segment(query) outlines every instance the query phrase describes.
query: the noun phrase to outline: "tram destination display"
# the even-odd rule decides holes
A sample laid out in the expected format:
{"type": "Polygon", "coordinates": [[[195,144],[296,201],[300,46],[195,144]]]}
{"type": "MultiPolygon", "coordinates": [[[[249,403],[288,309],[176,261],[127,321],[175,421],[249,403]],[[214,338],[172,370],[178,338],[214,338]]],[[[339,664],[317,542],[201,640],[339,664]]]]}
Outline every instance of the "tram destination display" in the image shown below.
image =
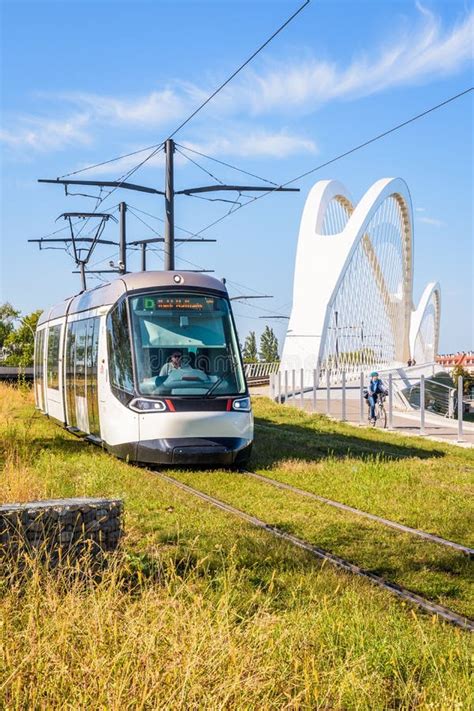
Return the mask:
{"type": "Polygon", "coordinates": [[[159,296],[153,297],[147,296],[143,298],[142,309],[147,312],[156,311],[174,311],[199,312],[201,313],[214,311],[216,307],[216,299],[211,297],[195,296],[159,296]]]}

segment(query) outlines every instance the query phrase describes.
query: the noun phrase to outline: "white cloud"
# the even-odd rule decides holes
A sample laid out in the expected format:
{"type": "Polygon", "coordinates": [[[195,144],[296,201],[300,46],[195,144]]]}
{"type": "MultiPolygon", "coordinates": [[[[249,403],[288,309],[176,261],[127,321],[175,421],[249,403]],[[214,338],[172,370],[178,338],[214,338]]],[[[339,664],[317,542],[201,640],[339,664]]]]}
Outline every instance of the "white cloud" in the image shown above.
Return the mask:
{"type": "Polygon", "coordinates": [[[425,216],[420,216],[422,217],[418,217],[418,221],[423,223],[437,227],[443,227],[445,223],[438,219],[432,218],[425,216]]]}
{"type": "Polygon", "coordinates": [[[234,130],[225,135],[218,136],[207,142],[195,142],[183,140],[183,144],[201,152],[210,155],[275,157],[275,158],[286,157],[291,154],[307,152],[316,153],[317,149],[316,143],[310,139],[295,135],[285,130],[276,131],[250,130],[245,126],[238,130],[234,130]]]}
{"type": "Polygon", "coordinates": [[[25,148],[39,152],[46,152],[63,148],[72,144],[88,145],[92,139],[88,129],[89,117],[86,113],[69,117],[63,120],[57,119],[34,117],[21,117],[16,120],[14,128],[0,130],[0,140],[12,149],[25,148]]]}
{"type": "MultiPolygon", "coordinates": [[[[241,79],[233,82],[211,102],[198,120],[222,120],[223,114],[240,120],[250,115],[255,116],[310,112],[325,103],[336,100],[349,100],[377,93],[396,86],[411,85],[451,74],[463,68],[472,55],[473,12],[452,28],[443,28],[440,19],[421,5],[417,5],[420,15],[420,25],[413,30],[408,28],[396,39],[387,39],[379,49],[353,58],[346,66],[316,58],[269,65],[261,72],[246,70],[241,79]]],[[[136,97],[116,96],[79,92],[56,95],[40,94],[44,103],[47,99],[60,104],[62,115],[69,106],[71,114],[62,120],[57,119],[58,111],[55,104],[55,118],[32,116],[13,119],[0,135],[0,139],[13,148],[43,151],[58,150],[75,143],[90,143],[100,130],[122,127],[156,129],[171,128],[202,102],[214,85],[199,86],[183,82],[173,82],[164,87],[136,97]]],[[[251,155],[284,156],[307,150],[314,152],[316,148],[313,142],[285,131],[273,132],[255,129],[237,135],[235,143],[231,135],[213,141],[227,155],[251,155]]]]}
{"type": "Polygon", "coordinates": [[[146,95],[135,98],[114,97],[81,92],[65,94],[61,98],[76,105],[82,110],[86,110],[94,121],[107,124],[128,125],[153,127],[157,128],[179,119],[188,110],[190,103],[188,92],[182,93],[174,89],[168,88],[161,91],[153,91],[146,95]]]}
{"type": "Polygon", "coordinates": [[[461,23],[448,30],[444,30],[438,17],[418,4],[422,19],[419,29],[405,32],[398,40],[387,41],[378,51],[354,58],[345,68],[332,62],[315,59],[276,65],[261,73],[253,72],[239,85],[229,87],[221,101],[228,109],[234,104],[247,106],[250,111],[257,114],[278,110],[312,110],[323,104],[336,99],[354,99],[373,94],[400,85],[409,85],[452,74],[467,64],[472,57],[473,47],[474,13],[469,14],[461,23]]]}
{"type": "Polygon", "coordinates": [[[417,212],[424,212],[426,211],[424,207],[416,207],[415,210],[417,212]]]}

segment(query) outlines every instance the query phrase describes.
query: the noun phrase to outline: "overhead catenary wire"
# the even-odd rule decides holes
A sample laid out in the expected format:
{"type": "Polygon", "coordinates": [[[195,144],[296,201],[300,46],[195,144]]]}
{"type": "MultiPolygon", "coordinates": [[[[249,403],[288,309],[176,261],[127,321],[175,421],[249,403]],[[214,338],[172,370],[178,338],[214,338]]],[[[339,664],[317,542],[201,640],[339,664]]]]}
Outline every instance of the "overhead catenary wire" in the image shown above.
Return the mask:
{"type": "MultiPolygon", "coordinates": [[[[282,25],[280,25],[277,29],[266,41],[257,48],[248,59],[244,62],[209,96],[183,121],[168,135],[168,141],[195,117],[212,99],[260,53],[280,32],[309,4],[310,0],[306,0],[282,25]]],[[[119,178],[116,185],[103,197],[99,196],[94,211],[95,213],[105,200],[106,200],[124,183],[137,171],[146,163],[154,157],[164,146],[164,142],[155,145],[153,149],[145,158],[119,178]]],[[[79,237],[90,218],[87,218],[79,230],[77,236],[79,237]]],[[[102,163],[113,162],[113,159],[102,163]]],[[[238,209],[243,206],[239,204],[236,209],[238,209]]],[[[141,150],[135,153],[142,152],[141,150]]],[[[97,168],[100,165],[96,164],[97,168]]]]}
{"type": "Polygon", "coordinates": [[[177,152],[181,155],[187,160],[192,163],[218,183],[222,185],[225,183],[208,170],[201,165],[200,163],[188,156],[175,144],[176,148],[176,152],[177,152]]]}
{"type": "MultiPolygon", "coordinates": [[[[445,100],[369,139],[323,163],[283,183],[280,187],[286,186],[298,181],[319,170],[359,150],[416,121],[458,99],[464,96],[472,91],[474,87],[470,87],[445,100]]],[[[224,215],[200,230],[196,232],[186,231],[196,237],[222,221],[231,214],[244,207],[270,194],[274,189],[269,189],[268,191],[254,197],[249,197],[248,201],[242,204],[239,204],[224,215]]],[[[149,156],[120,179],[123,183],[134,172],[140,168],[151,156],[149,156]]],[[[102,201],[106,199],[112,192],[121,186],[116,186],[113,190],[108,193],[102,201]]],[[[156,148],[160,147],[164,144],[156,144],[156,148]]],[[[84,223],[79,233],[80,234],[86,223],[84,223]]],[[[211,160],[218,160],[208,156],[211,160]]],[[[160,219],[155,216],[151,216],[156,219],[160,219]]],[[[52,235],[62,230],[58,230],[52,235]]],[[[150,229],[154,230],[148,225],[150,229]]],[[[184,230],[184,228],[178,228],[184,230]]]]}
{"type": "MultiPolygon", "coordinates": [[[[144,220],[135,214],[135,208],[131,208],[130,210],[138,220],[159,237],[163,236],[144,220]]],[[[205,267],[182,257],[180,257],[181,261],[194,267],[200,270],[205,270],[205,267]]],[[[157,253],[161,257],[164,252],[163,248],[149,245],[147,250],[157,253]]],[[[245,304],[246,305],[272,315],[278,315],[276,311],[271,311],[255,305],[245,304]]],[[[259,295],[263,295],[262,293],[244,285],[239,285],[243,288],[252,291],[259,295]]],[[[227,280],[229,283],[238,284],[237,282],[232,282],[231,280],[227,280]]],[[[153,218],[155,216],[149,215],[153,218]]]]}
{"type": "MultiPolygon", "coordinates": [[[[128,207],[151,218],[163,223],[165,222],[163,218],[140,209],[134,205],[127,203],[127,207],[128,207]]],[[[182,232],[183,232],[191,236],[196,236],[194,232],[185,228],[179,226],[175,224],[175,228],[182,232]]]]}
{"type": "MultiPolygon", "coordinates": [[[[115,191],[119,189],[122,184],[128,181],[128,180],[132,175],[158,152],[165,145],[161,143],[142,161],[120,177],[117,182],[117,185],[112,188],[103,198],[98,197],[96,206],[93,211],[95,214],[104,201],[108,199],[115,191]]],[[[91,218],[87,218],[79,231],[77,236],[79,236],[86,225],[91,218]]]]}
{"type": "Polygon", "coordinates": [[[278,187],[278,183],[262,177],[256,174],[245,170],[239,167],[233,165],[229,163],[216,158],[212,156],[207,155],[197,150],[179,143],[176,143],[176,145],[185,150],[194,153],[214,162],[232,169],[246,175],[278,187]]]}
{"type": "Polygon", "coordinates": [[[186,125],[226,86],[281,32],[284,28],[288,26],[297,15],[309,4],[310,0],[305,0],[305,2],[262,44],[223,82],[183,121],[168,135],[168,139],[172,138],[186,125]]]}
{"type": "MultiPolygon", "coordinates": [[[[292,21],[310,2],[310,0],[305,0],[305,2],[262,44],[223,82],[187,117],[168,135],[168,139],[172,138],[186,125],[226,86],[279,34],[289,25],[292,21]]],[[[131,171],[129,175],[133,174],[137,170],[145,163],[153,157],[159,148],[163,147],[164,141],[126,154],[109,159],[63,175],[60,178],[64,178],[123,159],[150,150],[153,151],[131,171]]]]}
{"type": "Polygon", "coordinates": [[[408,119],[387,130],[340,154],[332,159],[313,168],[286,182],[282,185],[286,186],[298,181],[319,170],[373,143],[378,140],[387,136],[437,110],[469,93],[474,90],[474,86],[469,88],[443,101],[408,119]]]}
{"type": "MultiPolygon", "coordinates": [[[[344,158],[391,134],[466,95],[474,90],[474,87],[470,87],[462,91],[412,117],[343,152],[323,163],[283,183],[279,187],[285,187],[298,181],[344,158]]],[[[231,213],[227,213],[196,232],[199,235],[218,224],[228,217],[244,207],[257,201],[271,194],[274,191],[270,189],[267,191],[251,198],[245,203],[235,208],[231,213]]]]}
{"type": "Polygon", "coordinates": [[[85,167],[65,174],[57,177],[61,179],[69,177],[112,163],[132,156],[137,155],[146,151],[154,149],[159,147],[163,143],[158,143],[119,156],[94,164],[85,167]]]}
{"type": "Polygon", "coordinates": [[[241,304],[253,309],[258,310],[264,312],[265,315],[272,316],[277,316],[283,318],[287,318],[287,316],[279,313],[273,310],[270,310],[260,306],[254,304],[246,303],[245,304],[241,304]]]}
{"type": "MultiPolygon", "coordinates": [[[[146,212],[128,204],[127,205],[128,209],[134,216],[154,233],[162,239],[163,235],[152,227],[149,223],[142,219],[135,213],[138,212],[164,223],[163,219],[150,213],[146,212]]],[[[192,237],[200,237],[193,232],[184,228],[175,225],[176,228],[192,237]]],[[[175,247],[176,250],[181,246],[182,242],[178,242],[175,247]]],[[[199,239],[195,241],[203,241],[199,239]]],[[[188,243],[192,241],[193,240],[189,240],[188,243]]]]}
{"type": "Polygon", "coordinates": [[[128,209],[132,214],[133,216],[149,229],[157,236],[161,238],[163,235],[150,225],[137,214],[136,213],[134,209],[129,206],[128,205],[128,209]]]}

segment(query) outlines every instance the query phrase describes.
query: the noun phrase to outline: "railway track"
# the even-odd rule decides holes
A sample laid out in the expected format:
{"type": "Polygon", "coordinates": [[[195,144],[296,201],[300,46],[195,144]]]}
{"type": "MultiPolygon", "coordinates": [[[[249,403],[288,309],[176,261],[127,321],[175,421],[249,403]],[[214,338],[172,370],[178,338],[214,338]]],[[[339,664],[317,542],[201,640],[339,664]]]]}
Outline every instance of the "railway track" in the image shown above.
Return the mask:
{"type": "Polygon", "coordinates": [[[265,531],[275,537],[306,551],[317,558],[327,561],[335,567],[359,577],[367,579],[379,587],[391,593],[404,601],[412,604],[432,615],[436,615],[446,621],[467,631],[474,632],[474,621],[446,607],[431,601],[395,583],[389,581],[353,563],[327,551],[303,539],[279,529],[258,518],[180,481],[162,472],[148,469],[154,475],[184,491],[195,496],[217,508],[240,518],[250,524],[265,531]]]}
{"type": "Polygon", "coordinates": [[[422,538],[436,544],[451,548],[470,557],[474,557],[474,549],[438,536],[376,515],[330,499],[291,485],[281,481],[246,470],[241,470],[240,473],[266,483],[277,488],[290,491],[297,494],[317,501],[330,506],[376,522],[399,531],[422,538]]]}

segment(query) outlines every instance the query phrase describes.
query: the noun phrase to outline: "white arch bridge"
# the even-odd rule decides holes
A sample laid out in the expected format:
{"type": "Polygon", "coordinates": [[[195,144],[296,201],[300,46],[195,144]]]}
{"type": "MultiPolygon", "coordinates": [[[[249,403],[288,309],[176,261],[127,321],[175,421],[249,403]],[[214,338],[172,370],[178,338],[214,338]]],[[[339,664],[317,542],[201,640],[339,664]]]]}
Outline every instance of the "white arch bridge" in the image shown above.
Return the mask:
{"type": "Polygon", "coordinates": [[[281,371],[304,370],[310,382],[316,369],[318,378],[324,375],[334,382],[339,382],[344,371],[349,379],[374,368],[385,370],[405,366],[409,360],[415,359],[418,365],[434,361],[438,348],[440,313],[440,286],[436,283],[428,283],[417,308],[413,304],[413,222],[411,200],[406,182],[398,178],[385,178],[374,183],[356,206],[342,184],[333,180],[316,182],[308,195],[301,219],[294,276],[293,303],[280,366],[281,371]]]}

